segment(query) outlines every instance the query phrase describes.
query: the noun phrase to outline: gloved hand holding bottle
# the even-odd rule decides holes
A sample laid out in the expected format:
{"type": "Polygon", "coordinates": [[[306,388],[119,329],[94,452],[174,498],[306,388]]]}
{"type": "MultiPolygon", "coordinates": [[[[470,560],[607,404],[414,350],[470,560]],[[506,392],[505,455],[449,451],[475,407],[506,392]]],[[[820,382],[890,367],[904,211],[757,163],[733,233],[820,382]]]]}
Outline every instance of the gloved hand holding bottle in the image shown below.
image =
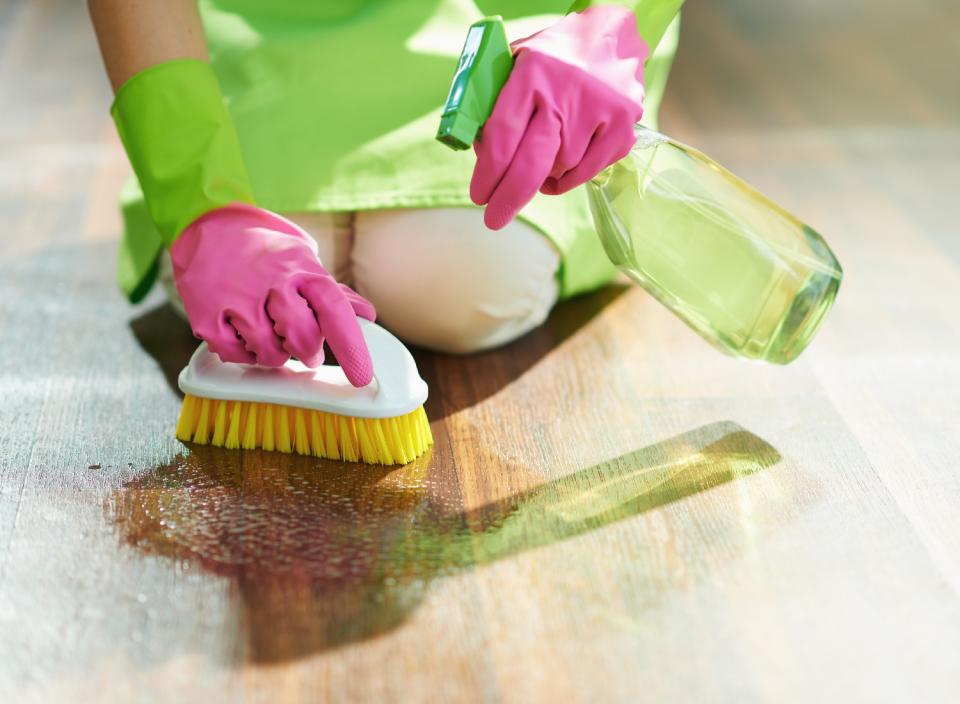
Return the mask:
{"type": "MultiPolygon", "coordinates": [[[[455,149],[465,149],[481,135],[474,185],[479,181],[484,189],[498,178],[485,218],[493,228],[515,215],[517,184],[526,184],[526,196],[543,177],[555,152],[554,168],[538,190],[556,193],[585,181],[596,232],[611,262],[640,284],[715,347],[734,356],[788,364],[809,344],[835,299],[843,272],[821,235],[701,153],[639,124],[630,138],[610,140],[616,147],[637,145],[606,163],[610,149],[603,150],[606,121],[595,128],[579,165],[571,169],[557,125],[571,107],[562,102],[569,94],[557,90],[558,109],[540,95],[524,51],[507,44],[502,18],[489,16],[470,27],[441,119],[436,139],[455,149]],[[506,176],[490,175],[491,162],[506,170],[506,176]],[[513,178],[513,189],[501,195],[499,190],[513,178]]],[[[632,36],[628,29],[617,35],[570,31],[551,34],[545,31],[547,48],[578,38],[584,43],[591,37],[601,43],[595,54],[618,56],[616,36],[632,36]]],[[[595,119],[588,119],[572,143],[581,145],[595,119]]],[[[616,121],[629,111],[613,102],[608,114],[616,121]]],[[[559,77],[571,69],[553,69],[553,58],[539,59],[559,77]]],[[[582,80],[593,90],[597,87],[574,71],[570,83],[582,80]]],[[[584,124],[575,109],[570,125],[584,124]]],[[[570,19],[569,27],[577,27],[579,19],[570,19]]],[[[588,9],[579,18],[598,14],[588,9]]],[[[586,102],[582,111],[593,114],[586,102]]],[[[568,59],[579,54],[568,50],[568,59]]]]}
{"type": "Polygon", "coordinates": [[[609,165],[624,157],[635,143],[634,126],[643,115],[644,85],[644,65],[650,51],[638,32],[636,16],[624,7],[597,6],[569,15],[540,32],[511,44],[515,57],[514,66],[476,145],[477,160],[470,187],[471,198],[477,205],[486,205],[485,222],[493,230],[506,226],[538,191],[548,194],[561,194],[585,183],[609,165]]]}

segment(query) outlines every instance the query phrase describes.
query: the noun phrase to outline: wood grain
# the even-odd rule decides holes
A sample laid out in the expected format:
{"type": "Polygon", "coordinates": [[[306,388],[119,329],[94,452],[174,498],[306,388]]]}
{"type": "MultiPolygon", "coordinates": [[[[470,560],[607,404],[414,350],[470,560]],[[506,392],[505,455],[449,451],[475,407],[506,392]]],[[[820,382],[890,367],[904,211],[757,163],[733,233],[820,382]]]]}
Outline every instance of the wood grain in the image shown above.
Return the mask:
{"type": "Polygon", "coordinates": [[[428,409],[437,443],[432,454],[403,469],[386,470],[263,453],[184,447],[171,436],[180,400],[173,381],[195,342],[158,295],[131,309],[112,286],[116,192],[127,168],[108,120],[109,93],[81,2],[9,0],[0,6],[0,626],[0,701],[127,701],[523,701],[955,701],[960,690],[960,349],[960,245],[955,216],[960,144],[960,88],[955,71],[960,8],[951,0],[789,3],[784,0],[691,0],[663,119],[664,130],[703,149],[809,220],[833,245],[847,272],[837,305],[817,342],[796,364],[781,369],[722,358],[643,293],[620,285],[561,305],[543,327],[505,349],[465,358],[415,353],[432,390],[428,409]]]}

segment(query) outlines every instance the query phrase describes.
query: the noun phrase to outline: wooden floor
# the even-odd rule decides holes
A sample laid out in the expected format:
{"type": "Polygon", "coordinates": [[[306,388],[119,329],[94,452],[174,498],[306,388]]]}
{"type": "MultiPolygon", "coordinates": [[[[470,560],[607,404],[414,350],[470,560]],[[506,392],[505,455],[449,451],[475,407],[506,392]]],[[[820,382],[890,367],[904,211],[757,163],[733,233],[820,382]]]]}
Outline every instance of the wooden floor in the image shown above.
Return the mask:
{"type": "Polygon", "coordinates": [[[265,454],[187,449],[171,437],[179,401],[171,380],[195,344],[159,296],[129,308],[111,284],[117,224],[114,202],[126,168],[107,116],[108,92],[80,1],[4,0],[0,13],[0,701],[329,701],[680,702],[957,701],[960,689],[960,245],[957,213],[960,182],[960,6],[954,0],[896,1],[691,0],[662,124],[667,132],[699,146],[810,221],[831,243],[847,271],[837,306],[811,351],[789,368],[757,366],[720,357],[642,292],[618,286],[560,306],[545,326],[507,349],[467,359],[420,355],[437,446],[431,457],[395,472],[265,454]]]}

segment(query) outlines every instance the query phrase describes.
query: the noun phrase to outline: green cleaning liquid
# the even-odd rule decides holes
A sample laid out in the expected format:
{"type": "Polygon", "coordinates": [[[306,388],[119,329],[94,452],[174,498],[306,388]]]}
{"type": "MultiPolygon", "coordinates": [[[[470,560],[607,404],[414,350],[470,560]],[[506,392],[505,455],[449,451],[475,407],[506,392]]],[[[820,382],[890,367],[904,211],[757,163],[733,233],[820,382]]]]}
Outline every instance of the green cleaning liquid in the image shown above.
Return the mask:
{"type": "Polygon", "coordinates": [[[793,361],[810,342],[833,302],[843,274],[839,263],[820,235],[702,153],[638,125],[637,142],[631,153],[596,176],[587,186],[593,219],[607,254],[616,265],[717,348],[733,356],[782,364],[793,361]]]}

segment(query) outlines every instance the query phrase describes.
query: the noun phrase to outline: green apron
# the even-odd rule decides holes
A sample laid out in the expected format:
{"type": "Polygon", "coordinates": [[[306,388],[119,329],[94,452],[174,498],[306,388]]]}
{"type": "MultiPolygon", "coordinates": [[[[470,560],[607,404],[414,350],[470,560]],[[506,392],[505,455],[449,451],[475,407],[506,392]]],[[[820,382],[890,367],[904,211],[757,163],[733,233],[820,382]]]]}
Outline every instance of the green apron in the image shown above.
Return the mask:
{"type": "MultiPolygon", "coordinates": [[[[570,4],[569,0],[505,0],[495,1],[447,0],[200,0],[200,8],[214,71],[236,128],[257,205],[276,212],[351,211],[391,208],[474,207],[467,192],[474,160],[472,152],[453,152],[434,140],[443,102],[469,25],[486,14],[503,14],[511,39],[529,34],[558,19],[570,4]]],[[[583,187],[561,196],[537,196],[519,215],[555,243],[563,258],[559,277],[563,297],[604,285],[615,273],[593,230],[583,187]]],[[[121,197],[125,228],[118,264],[118,278],[131,301],[141,299],[152,285],[162,244],[134,179],[121,197]]],[[[682,0],[642,0],[634,3],[644,38],[660,45],[646,68],[647,93],[644,123],[653,126],[676,44],[677,22],[664,34],[682,0]]]]}

